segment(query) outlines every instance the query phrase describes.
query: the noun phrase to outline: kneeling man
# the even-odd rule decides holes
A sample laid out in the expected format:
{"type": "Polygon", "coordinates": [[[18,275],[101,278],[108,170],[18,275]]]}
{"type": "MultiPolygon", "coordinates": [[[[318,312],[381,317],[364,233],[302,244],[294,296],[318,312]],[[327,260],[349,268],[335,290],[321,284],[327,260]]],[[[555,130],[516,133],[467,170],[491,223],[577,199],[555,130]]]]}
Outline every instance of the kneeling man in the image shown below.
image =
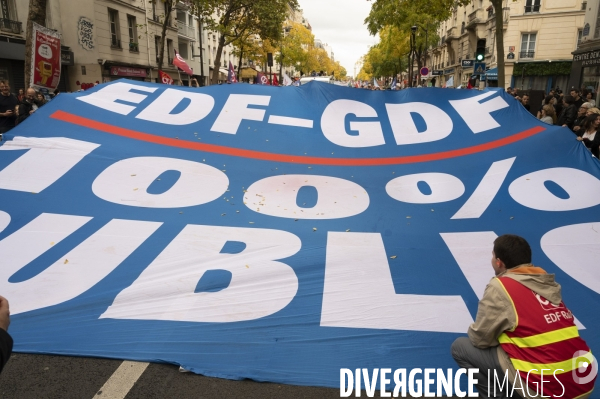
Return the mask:
{"type": "Polygon", "coordinates": [[[561,287],[555,280],[554,276],[531,264],[531,248],[524,238],[514,235],[502,235],[494,241],[491,263],[496,275],[489,283],[479,304],[475,322],[468,328],[468,337],[458,338],[453,344],[451,350],[453,357],[460,367],[480,369],[477,387],[481,398],[539,398],[546,397],[570,399],[588,399],[592,393],[598,369],[598,364],[584,340],[580,337],[572,314],[562,301],[561,287]]]}

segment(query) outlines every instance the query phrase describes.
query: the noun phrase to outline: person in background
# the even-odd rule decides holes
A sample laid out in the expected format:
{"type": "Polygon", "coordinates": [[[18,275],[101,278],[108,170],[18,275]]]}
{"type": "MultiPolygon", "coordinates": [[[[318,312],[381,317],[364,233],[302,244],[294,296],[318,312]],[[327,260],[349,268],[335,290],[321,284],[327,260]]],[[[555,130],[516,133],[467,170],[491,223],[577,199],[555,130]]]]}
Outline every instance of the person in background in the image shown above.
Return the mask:
{"type": "Polygon", "coordinates": [[[600,122],[600,115],[593,114],[593,115],[587,117],[584,122],[582,127],[577,133],[577,140],[582,141],[585,145],[591,151],[593,155],[597,158],[599,157],[600,135],[596,132],[599,130],[600,122]]]}
{"type": "Polygon", "coordinates": [[[36,98],[37,102],[39,108],[40,107],[46,103],[46,100],[43,94],[39,92],[36,94],[36,98]]]}
{"type": "Polygon", "coordinates": [[[576,109],[579,109],[584,102],[584,100],[580,95],[579,91],[577,89],[573,88],[572,90],[571,88],[570,95],[574,98],[574,102],[576,109]]]}
{"type": "Polygon", "coordinates": [[[547,104],[542,107],[542,109],[538,114],[540,115],[539,118],[541,121],[552,125],[556,123],[556,115],[554,109],[552,105],[547,104]]]}
{"type": "Polygon", "coordinates": [[[593,93],[589,91],[585,94],[587,95],[584,97],[586,102],[590,103],[593,108],[594,106],[595,108],[596,104],[593,93]]]}
{"type": "Polygon", "coordinates": [[[17,98],[19,102],[22,101],[25,96],[24,91],[23,89],[19,89],[18,93],[17,98]]]}
{"type": "Polygon", "coordinates": [[[520,100],[520,101],[523,106],[527,111],[531,112],[531,107],[529,103],[529,95],[527,94],[523,94],[520,100]]]}
{"type": "Polygon", "coordinates": [[[27,88],[25,99],[19,104],[19,112],[16,123],[18,124],[22,122],[32,114],[38,109],[37,99],[37,95],[36,91],[32,88],[27,88]]]}
{"type": "Polygon", "coordinates": [[[562,111],[559,116],[556,124],[563,127],[567,127],[572,130],[575,120],[577,117],[577,112],[578,108],[575,105],[575,99],[571,96],[564,96],[563,101],[563,107],[562,111]]]}
{"type": "Polygon", "coordinates": [[[591,108],[592,108],[590,103],[584,103],[579,109],[573,127],[573,132],[575,132],[581,128],[581,126],[587,115],[587,111],[591,108]]]}
{"type": "Polygon", "coordinates": [[[0,80],[0,138],[3,133],[7,132],[15,126],[16,118],[15,110],[15,106],[19,104],[19,102],[16,96],[10,93],[10,87],[9,82],[4,80],[0,80]]]}
{"type": "Polygon", "coordinates": [[[9,304],[7,299],[1,296],[0,297],[0,373],[8,361],[11,355],[13,346],[13,340],[8,332],[8,328],[10,323],[10,317],[9,304]]]}

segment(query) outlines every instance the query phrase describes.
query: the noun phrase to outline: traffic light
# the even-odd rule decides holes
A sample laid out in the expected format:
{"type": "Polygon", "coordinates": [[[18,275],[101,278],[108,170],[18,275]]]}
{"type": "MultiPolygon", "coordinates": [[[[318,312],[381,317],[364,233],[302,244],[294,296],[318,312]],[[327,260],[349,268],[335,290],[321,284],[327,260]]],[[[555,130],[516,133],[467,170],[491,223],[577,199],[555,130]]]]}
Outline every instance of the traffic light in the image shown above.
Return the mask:
{"type": "Polygon", "coordinates": [[[486,39],[478,39],[477,42],[476,53],[476,57],[475,57],[477,62],[483,62],[485,57],[485,55],[486,39]]]}

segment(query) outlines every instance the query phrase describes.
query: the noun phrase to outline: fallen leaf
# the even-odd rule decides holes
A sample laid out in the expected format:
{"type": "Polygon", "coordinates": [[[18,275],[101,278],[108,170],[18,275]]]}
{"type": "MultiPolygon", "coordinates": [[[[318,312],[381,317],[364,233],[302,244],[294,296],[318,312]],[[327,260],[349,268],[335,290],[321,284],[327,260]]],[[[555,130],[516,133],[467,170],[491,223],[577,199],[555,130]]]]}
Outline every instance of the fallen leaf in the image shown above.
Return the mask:
{"type": "Polygon", "coordinates": [[[406,216],[407,219],[410,219],[412,217],[410,216],[406,216]]]}
{"type": "Polygon", "coordinates": [[[510,219],[514,219],[515,218],[511,216],[510,219]]]}
{"type": "Polygon", "coordinates": [[[222,215],[221,213],[221,216],[225,216],[226,214],[227,213],[223,213],[222,215]]]}
{"type": "Polygon", "coordinates": [[[247,268],[249,268],[249,266],[247,265],[244,266],[247,268]]]}
{"type": "Polygon", "coordinates": [[[313,228],[313,231],[317,231],[317,228],[313,228]]]}
{"type": "Polygon", "coordinates": [[[398,256],[394,255],[389,257],[392,259],[394,259],[398,256]]]}
{"type": "Polygon", "coordinates": [[[350,229],[346,229],[346,232],[350,232],[350,229]]]}
{"type": "Polygon", "coordinates": [[[131,176],[136,176],[136,174],[132,174],[131,176]]]}
{"type": "Polygon", "coordinates": [[[249,222],[249,224],[254,224],[256,222],[249,222]]]}
{"type": "Polygon", "coordinates": [[[182,210],[180,213],[179,211],[179,214],[183,214],[182,210]]]}
{"type": "Polygon", "coordinates": [[[68,259],[65,259],[64,264],[67,264],[69,262],[68,259]]]}
{"type": "Polygon", "coordinates": [[[137,191],[138,189],[139,188],[134,188],[133,191],[137,191]]]}

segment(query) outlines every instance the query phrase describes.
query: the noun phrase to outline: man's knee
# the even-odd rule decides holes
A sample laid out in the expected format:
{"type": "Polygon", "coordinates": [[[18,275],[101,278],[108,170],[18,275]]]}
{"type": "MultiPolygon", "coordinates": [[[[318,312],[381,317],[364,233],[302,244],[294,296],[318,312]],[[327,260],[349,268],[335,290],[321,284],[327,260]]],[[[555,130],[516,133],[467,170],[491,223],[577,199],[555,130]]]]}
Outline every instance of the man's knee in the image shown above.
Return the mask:
{"type": "Polygon", "coordinates": [[[455,340],[451,346],[451,353],[452,357],[456,360],[465,360],[466,348],[472,345],[468,337],[460,337],[455,340]]]}

